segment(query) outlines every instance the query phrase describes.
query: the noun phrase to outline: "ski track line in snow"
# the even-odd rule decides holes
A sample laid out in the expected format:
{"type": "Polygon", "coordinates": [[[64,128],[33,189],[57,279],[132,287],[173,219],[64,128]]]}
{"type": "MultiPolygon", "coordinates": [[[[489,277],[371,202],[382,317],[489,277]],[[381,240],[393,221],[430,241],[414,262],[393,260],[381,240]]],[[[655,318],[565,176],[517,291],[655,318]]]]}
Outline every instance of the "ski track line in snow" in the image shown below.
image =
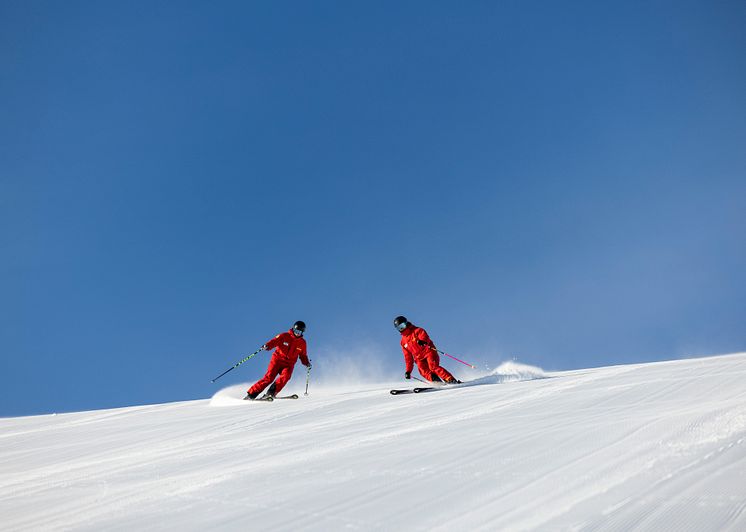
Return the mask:
{"type": "MultiPolygon", "coordinates": [[[[563,513],[562,505],[557,503],[556,496],[552,495],[540,500],[544,505],[554,503],[558,508],[557,513],[553,515],[551,512],[547,513],[546,506],[543,513],[543,518],[552,518],[563,513]]],[[[622,482],[626,479],[622,476],[612,481],[608,480],[614,477],[615,470],[618,470],[617,466],[613,466],[602,476],[607,483],[612,482],[609,486],[603,487],[600,491],[606,491],[615,484],[622,482]]],[[[558,471],[561,475],[563,469],[572,468],[581,462],[589,459],[593,453],[589,455],[580,457],[576,460],[565,465],[558,471]]],[[[644,426],[640,427],[631,434],[624,435],[624,439],[628,438],[636,432],[643,430],[656,422],[652,421],[644,426]]],[[[510,523],[517,524],[516,518],[510,513],[501,515],[503,518],[507,518],[510,523]]],[[[544,520],[531,523],[523,523],[529,528],[540,525],[544,520]]],[[[494,493],[484,497],[484,499],[488,499],[501,496],[501,493],[494,493]]],[[[742,425],[737,425],[734,432],[742,431],[742,425]]],[[[656,397],[660,395],[656,390],[650,396],[656,397]]],[[[536,482],[541,482],[547,480],[545,479],[537,479],[536,482]]],[[[606,453],[607,449],[602,449],[598,451],[606,453]]],[[[646,464],[646,468],[650,467],[654,464],[646,464]]],[[[620,440],[611,445],[619,443],[624,440],[620,440]]],[[[734,431],[730,431],[726,436],[730,435],[734,431]]],[[[511,493],[517,493],[514,489],[511,493]]],[[[537,500],[534,496],[531,500],[537,500]]],[[[698,421],[695,425],[701,424],[698,421]]],[[[599,486],[596,486],[597,491],[599,486]]],[[[573,491],[569,488],[568,491],[573,491]]]]}
{"type": "MultiPolygon", "coordinates": [[[[48,482],[54,478],[61,479],[56,482],[57,488],[64,488],[77,482],[85,481],[91,468],[100,469],[108,465],[113,465],[108,470],[109,475],[116,475],[133,469],[131,463],[139,458],[141,462],[166,459],[170,456],[177,456],[179,461],[185,457],[181,449],[193,447],[197,443],[204,444],[217,437],[202,434],[185,441],[176,448],[169,442],[150,449],[146,453],[137,447],[130,453],[121,453],[114,457],[105,457],[89,461],[76,469],[69,467],[51,467],[20,479],[10,485],[0,481],[0,488],[20,496],[36,496],[40,491],[49,487],[48,482]],[[32,486],[39,477],[45,479],[44,487],[35,488],[21,486],[32,486]],[[116,462],[123,462],[129,465],[116,466],[116,462]]],[[[290,463],[299,463],[305,461],[313,461],[325,455],[332,454],[354,447],[358,447],[456,421],[476,417],[488,412],[515,404],[515,399],[504,404],[500,404],[454,415],[444,420],[439,417],[425,424],[406,427],[360,438],[352,441],[345,437],[326,448],[310,452],[290,458],[290,463]]],[[[219,474],[211,475],[210,479],[198,483],[192,482],[182,483],[170,493],[179,496],[241,475],[245,471],[238,466],[219,474]]],[[[337,424],[346,418],[355,419],[360,415],[351,410],[346,416],[335,415],[329,423],[337,424]]],[[[264,467],[272,469],[273,463],[251,464],[250,469],[257,471],[264,467]]],[[[147,495],[140,496],[134,495],[127,499],[132,505],[141,500],[147,500],[147,495]]],[[[390,410],[404,410],[407,405],[395,405],[390,410]]],[[[203,455],[206,451],[193,453],[194,457],[203,455]]],[[[378,416],[385,416],[389,412],[381,411],[378,416]]],[[[297,427],[290,427],[289,432],[297,431],[297,427]]],[[[226,448],[231,446],[227,443],[222,447],[226,448]]]]}
{"type": "MultiPolygon", "coordinates": [[[[707,458],[698,458],[693,462],[684,466],[678,471],[650,484],[646,489],[640,492],[636,502],[627,499],[623,505],[618,505],[591,526],[586,527],[587,530],[623,530],[637,527],[652,530],[666,528],[674,530],[684,530],[692,526],[692,516],[681,510],[696,507],[703,498],[702,494],[710,491],[708,484],[712,484],[713,480],[723,475],[729,469],[736,471],[741,470],[745,457],[741,457],[738,461],[699,477],[695,477],[696,468],[703,465],[707,458]],[[672,497],[664,497],[654,504],[641,504],[640,501],[653,500],[653,494],[660,491],[671,493],[672,497]]],[[[736,524],[746,503],[746,498],[733,508],[721,512],[711,508],[707,511],[709,525],[703,524],[695,529],[705,528],[723,530],[736,524]]],[[[732,448],[732,444],[720,449],[732,448]]]]}
{"type": "MultiPolygon", "coordinates": [[[[25,429],[0,433],[0,441],[5,438],[27,435],[31,435],[88,425],[119,418],[119,419],[137,415],[144,412],[168,408],[171,405],[147,405],[143,406],[127,407],[123,408],[103,410],[95,414],[68,413],[39,416],[38,417],[50,418],[51,423],[47,426],[35,427],[32,429],[25,429]]],[[[26,421],[34,421],[34,417],[20,418],[21,422],[26,421]]],[[[4,420],[0,417],[0,423],[4,420]]]]}
{"type": "MultiPolygon", "coordinates": [[[[606,465],[595,473],[597,477],[595,480],[584,475],[576,478],[575,482],[566,486],[571,495],[563,496],[553,492],[543,494],[536,487],[545,484],[548,476],[557,477],[563,477],[574,471],[580,465],[597,455],[617,455],[613,451],[614,447],[622,445],[628,440],[654,423],[651,421],[645,425],[638,427],[609,444],[605,448],[596,449],[586,455],[579,455],[570,461],[540,477],[535,477],[522,485],[514,486],[507,494],[503,488],[498,488],[497,492],[484,494],[477,504],[486,504],[491,500],[497,498],[521,498],[526,490],[531,492],[532,505],[546,508],[544,513],[532,522],[526,522],[526,510],[520,507],[498,516],[514,524],[520,523],[528,529],[532,529],[564,513],[569,506],[565,499],[570,499],[574,502],[588,498],[605,491],[611,487],[625,481],[628,477],[624,473],[620,473],[620,463],[629,457],[608,460],[608,457],[604,459],[606,465]]],[[[557,480],[557,484],[561,484],[561,480],[557,480]]],[[[497,515],[488,520],[496,519],[497,515]]],[[[563,452],[568,450],[559,450],[563,452]]]]}
{"type": "MultiPolygon", "coordinates": [[[[155,460],[163,460],[173,457],[178,460],[193,456],[202,456],[205,452],[204,448],[190,452],[184,451],[190,449],[198,449],[211,442],[216,442],[210,449],[218,452],[235,446],[232,442],[222,442],[228,432],[216,430],[220,428],[225,429],[225,425],[217,424],[213,427],[196,429],[192,438],[189,432],[181,435],[181,443],[175,447],[172,441],[151,444],[147,451],[143,450],[140,443],[133,443],[120,450],[116,456],[110,456],[108,451],[102,451],[97,455],[89,456],[87,462],[74,467],[55,465],[33,471],[14,481],[0,480],[0,490],[13,492],[24,495],[34,495],[38,490],[27,486],[34,486],[34,480],[41,478],[47,479],[60,478],[59,483],[63,485],[77,479],[87,479],[88,469],[99,469],[121,461],[130,464],[121,468],[113,467],[108,472],[115,474],[132,468],[132,462],[149,462],[155,460]]],[[[228,425],[235,428],[231,432],[245,432],[264,424],[277,423],[277,419],[264,419],[257,422],[233,422],[228,425]]],[[[359,418],[358,414],[352,410],[347,414],[335,414],[329,424],[334,424],[359,418]]],[[[275,431],[271,437],[282,437],[289,433],[298,432],[297,426],[290,426],[283,430],[275,431]]],[[[390,410],[405,410],[407,405],[392,405],[392,408],[376,413],[376,417],[386,416],[390,410]]],[[[297,413],[286,415],[282,419],[302,415],[297,413]]],[[[390,436],[380,435],[373,438],[373,441],[390,436]]],[[[331,448],[323,452],[332,453],[337,449],[331,448]]],[[[317,408],[330,408],[330,405],[321,405],[317,408]]]]}
{"type": "Polygon", "coordinates": [[[305,530],[361,529],[469,530],[662,530],[743,529],[746,503],[746,412],[745,399],[746,355],[555,373],[539,380],[456,387],[434,393],[393,397],[385,390],[330,394],[298,401],[216,408],[201,401],[59,416],[0,420],[0,513],[8,530],[48,529],[117,530],[156,528],[195,530],[258,527],[305,530]]]}

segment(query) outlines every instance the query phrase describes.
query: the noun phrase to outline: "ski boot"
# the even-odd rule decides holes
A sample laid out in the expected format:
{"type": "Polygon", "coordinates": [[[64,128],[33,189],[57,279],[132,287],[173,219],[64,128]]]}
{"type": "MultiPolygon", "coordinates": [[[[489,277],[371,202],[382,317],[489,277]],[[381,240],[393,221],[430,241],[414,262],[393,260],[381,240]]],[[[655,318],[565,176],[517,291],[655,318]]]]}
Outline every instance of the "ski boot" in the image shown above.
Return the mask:
{"type": "Polygon", "coordinates": [[[273,383],[272,384],[267,391],[260,399],[270,401],[274,400],[276,393],[276,385],[277,384],[273,383]]]}
{"type": "Polygon", "coordinates": [[[258,395],[258,393],[254,393],[252,394],[247,392],[247,394],[244,398],[244,400],[255,400],[258,395]]]}

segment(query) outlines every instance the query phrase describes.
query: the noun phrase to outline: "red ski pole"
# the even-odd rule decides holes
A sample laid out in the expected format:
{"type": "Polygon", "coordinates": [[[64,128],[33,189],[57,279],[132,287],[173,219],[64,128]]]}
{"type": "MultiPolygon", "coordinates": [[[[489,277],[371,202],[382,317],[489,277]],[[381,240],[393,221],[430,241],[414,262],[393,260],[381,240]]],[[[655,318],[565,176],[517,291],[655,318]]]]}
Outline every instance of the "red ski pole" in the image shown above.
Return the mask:
{"type": "Polygon", "coordinates": [[[476,366],[475,366],[457,358],[434,347],[431,346],[431,348],[440,354],[451,358],[463,364],[472,368],[472,369],[476,369],[476,366]]]}

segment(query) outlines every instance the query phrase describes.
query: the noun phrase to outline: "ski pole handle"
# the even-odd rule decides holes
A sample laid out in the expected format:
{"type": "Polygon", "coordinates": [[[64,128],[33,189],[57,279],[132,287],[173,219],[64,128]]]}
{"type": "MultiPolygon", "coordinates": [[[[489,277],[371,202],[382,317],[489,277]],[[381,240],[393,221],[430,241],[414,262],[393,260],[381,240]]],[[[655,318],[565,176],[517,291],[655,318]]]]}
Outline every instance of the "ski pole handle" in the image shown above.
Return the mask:
{"type": "Polygon", "coordinates": [[[447,356],[463,364],[472,368],[472,369],[476,369],[476,366],[475,366],[455,357],[436,348],[431,346],[431,348],[440,354],[447,356]]]}
{"type": "Polygon", "coordinates": [[[224,375],[231,371],[252,358],[263,350],[264,350],[265,346],[264,345],[256,351],[250,355],[249,355],[243,359],[227,370],[222,373],[218,376],[211,380],[213,383],[224,375]]]}

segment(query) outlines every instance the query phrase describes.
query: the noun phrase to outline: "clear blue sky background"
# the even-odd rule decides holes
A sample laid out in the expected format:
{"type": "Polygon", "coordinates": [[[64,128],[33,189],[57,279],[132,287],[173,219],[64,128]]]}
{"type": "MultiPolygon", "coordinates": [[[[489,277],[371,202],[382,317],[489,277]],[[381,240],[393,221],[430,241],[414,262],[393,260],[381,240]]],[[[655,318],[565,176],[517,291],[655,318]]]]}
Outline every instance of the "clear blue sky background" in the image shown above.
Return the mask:
{"type": "MultiPolygon", "coordinates": [[[[34,2],[4,0],[0,10],[0,416],[87,409],[208,397],[219,387],[212,378],[297,319],[306,320],[311,355],[321,376],[332,377],[339,361],[359,365],[361,373],[404,371],[392,318],[401,312],[429,330],[439,347],[483,366],[511,358],[555,370],[746,350],[746,4],[740,1],[609,2],[34,2]]],[[[255,380],[265,371],[265,355],[226,376],[220,385],[255,380]]]]}

